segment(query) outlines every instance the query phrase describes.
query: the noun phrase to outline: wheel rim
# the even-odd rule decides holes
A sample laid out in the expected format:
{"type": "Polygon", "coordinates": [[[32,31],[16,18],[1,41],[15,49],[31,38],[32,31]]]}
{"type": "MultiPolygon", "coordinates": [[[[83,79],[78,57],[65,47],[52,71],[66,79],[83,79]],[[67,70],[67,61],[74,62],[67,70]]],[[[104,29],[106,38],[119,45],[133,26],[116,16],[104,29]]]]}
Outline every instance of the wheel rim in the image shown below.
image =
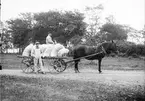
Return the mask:
{"type": "Polygon", "coordinates": [[[23,61],[26,59],[23,59],[21,63],[22,65],[21,66],[21,70],[25,73],[30,73],[34,71],[34,67],[32,63],[30,63],[30,65],[27,64],[23,61]]]}
{"type": "Polygon", "coordinates": [[[63,72],[66,68],[66,62],[65,64],[64,60],[55,60],[53,65],[54,69],[58,72],[63,72]]]}

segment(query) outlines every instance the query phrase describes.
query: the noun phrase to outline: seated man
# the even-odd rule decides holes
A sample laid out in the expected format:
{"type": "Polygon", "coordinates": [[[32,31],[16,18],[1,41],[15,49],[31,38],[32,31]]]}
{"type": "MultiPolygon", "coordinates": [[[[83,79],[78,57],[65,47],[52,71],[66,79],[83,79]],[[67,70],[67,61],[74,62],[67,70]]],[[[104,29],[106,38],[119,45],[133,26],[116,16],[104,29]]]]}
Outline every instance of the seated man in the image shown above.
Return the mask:
{"type": "Polygon", "coordinates": [[[42,60],[41,55],[42,57],[42,52],[39,45],[39,42],[34,43],[36,44],[33,48],[31,54],[32,57],[33,55],[34,59],[34,71],[36,74],[39,70],[38,69],[38,62],[40,66],[40,68],[41,73],[44,73],[42,60]]]}
{"type": "Polygon", "coordinates": [[[54,44],[54,42],[52,40],[52,36],[51,38],[52,34],[50,32],[46,38],[46,44],[54,44]]]}

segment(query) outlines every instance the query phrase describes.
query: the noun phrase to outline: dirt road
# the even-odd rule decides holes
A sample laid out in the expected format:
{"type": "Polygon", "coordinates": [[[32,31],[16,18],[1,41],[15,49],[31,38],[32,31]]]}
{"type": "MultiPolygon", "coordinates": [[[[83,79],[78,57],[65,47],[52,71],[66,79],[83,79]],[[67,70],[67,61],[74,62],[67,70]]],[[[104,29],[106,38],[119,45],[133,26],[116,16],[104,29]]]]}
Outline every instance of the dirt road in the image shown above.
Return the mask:
{"type": "Polygon", "coordinates": [[[0,75],[6,75],[17,76],[21,76],[35,78],[51,78],[60,79],[64,80],[62,79],[68,80],[66,79],[72,80],[87,81],[100,82],[110,84],[124,85],[128,86],[133,85],[145,85],[145,71],[118,71],[114,70],[116,71],[110,70],[103,70],[103,73],[99,74],[97,70],[87,69],[83,69],[82,68],[81,73],[75,73],[71,70],[66,70],[65,72],[61,73],[57,74],[59,73],[51,72],[46,72],[46,74],[36,74],[30,73],[32,74],[26,74],[24,73],[20,70],[9,70],[5,69],[1,71],[0,70],[0,75]]]}

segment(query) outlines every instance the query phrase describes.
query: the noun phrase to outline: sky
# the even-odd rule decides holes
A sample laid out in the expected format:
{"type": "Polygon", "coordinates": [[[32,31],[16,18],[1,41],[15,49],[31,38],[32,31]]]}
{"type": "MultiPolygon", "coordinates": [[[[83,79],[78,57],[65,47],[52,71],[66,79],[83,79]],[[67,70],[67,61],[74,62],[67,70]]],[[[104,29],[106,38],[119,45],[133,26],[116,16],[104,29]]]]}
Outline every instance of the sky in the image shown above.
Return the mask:
{"type": "Polygon", "coordinates": [[[72,10],[76,9],[82,12],[84,12],[85,7],[88,6],[92,7],[101,4],[104,6],[104,10],[102,13],[102,18],[104,18],[110,15],[113,15],[116,20],[119,24],[125,24],[130,26],[138,30],[139,30],[143,29],[144,25],[144,11],[145,7],[144,6],[144,0],[1,0],[1,20],[3,21],[18,17],[18,16],[20,13],[31,12],[43,12],[51,10],[56,10],[54,9],[61,10],[72,10]]]}

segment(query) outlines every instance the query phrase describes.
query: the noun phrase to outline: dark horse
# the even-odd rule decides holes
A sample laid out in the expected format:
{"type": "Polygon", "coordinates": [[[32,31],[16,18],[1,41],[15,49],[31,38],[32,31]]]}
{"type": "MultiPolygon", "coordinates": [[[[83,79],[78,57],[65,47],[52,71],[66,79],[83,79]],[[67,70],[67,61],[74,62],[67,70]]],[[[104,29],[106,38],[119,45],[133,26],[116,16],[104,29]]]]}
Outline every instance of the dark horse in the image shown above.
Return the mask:
{"type": "Polygon", "coordinates": [[[115,52],[116,54],[117,50],[116,45],[113,41],[111,42],[106,42],[102,43],[97,46],[91,46],[79,45],[73,48],[69,53],[69,55],[72,54],[70,55],[74,58],[72,59],[77,59],[75,60],[74,61],[75,63],[75,69],[74,69],[76,73],[79,72],[78,68],[78,64],[80,60],[81,59],[80,57],[84,57],[86,58],[84,59],[91,60],[98,60],[98,69],[99,73],[103,72],[101,70],[101,62],[103,58],[104,58],[106,54],[108,54],[112,52],[115,52]],[[87,57],[86,56],[90,55],[91,56],[87,57]],[[78,59],[76,58],[80,58],[80,59],[78,59]],[[99,54],[96,54],[97,53],[99,54]]]}

